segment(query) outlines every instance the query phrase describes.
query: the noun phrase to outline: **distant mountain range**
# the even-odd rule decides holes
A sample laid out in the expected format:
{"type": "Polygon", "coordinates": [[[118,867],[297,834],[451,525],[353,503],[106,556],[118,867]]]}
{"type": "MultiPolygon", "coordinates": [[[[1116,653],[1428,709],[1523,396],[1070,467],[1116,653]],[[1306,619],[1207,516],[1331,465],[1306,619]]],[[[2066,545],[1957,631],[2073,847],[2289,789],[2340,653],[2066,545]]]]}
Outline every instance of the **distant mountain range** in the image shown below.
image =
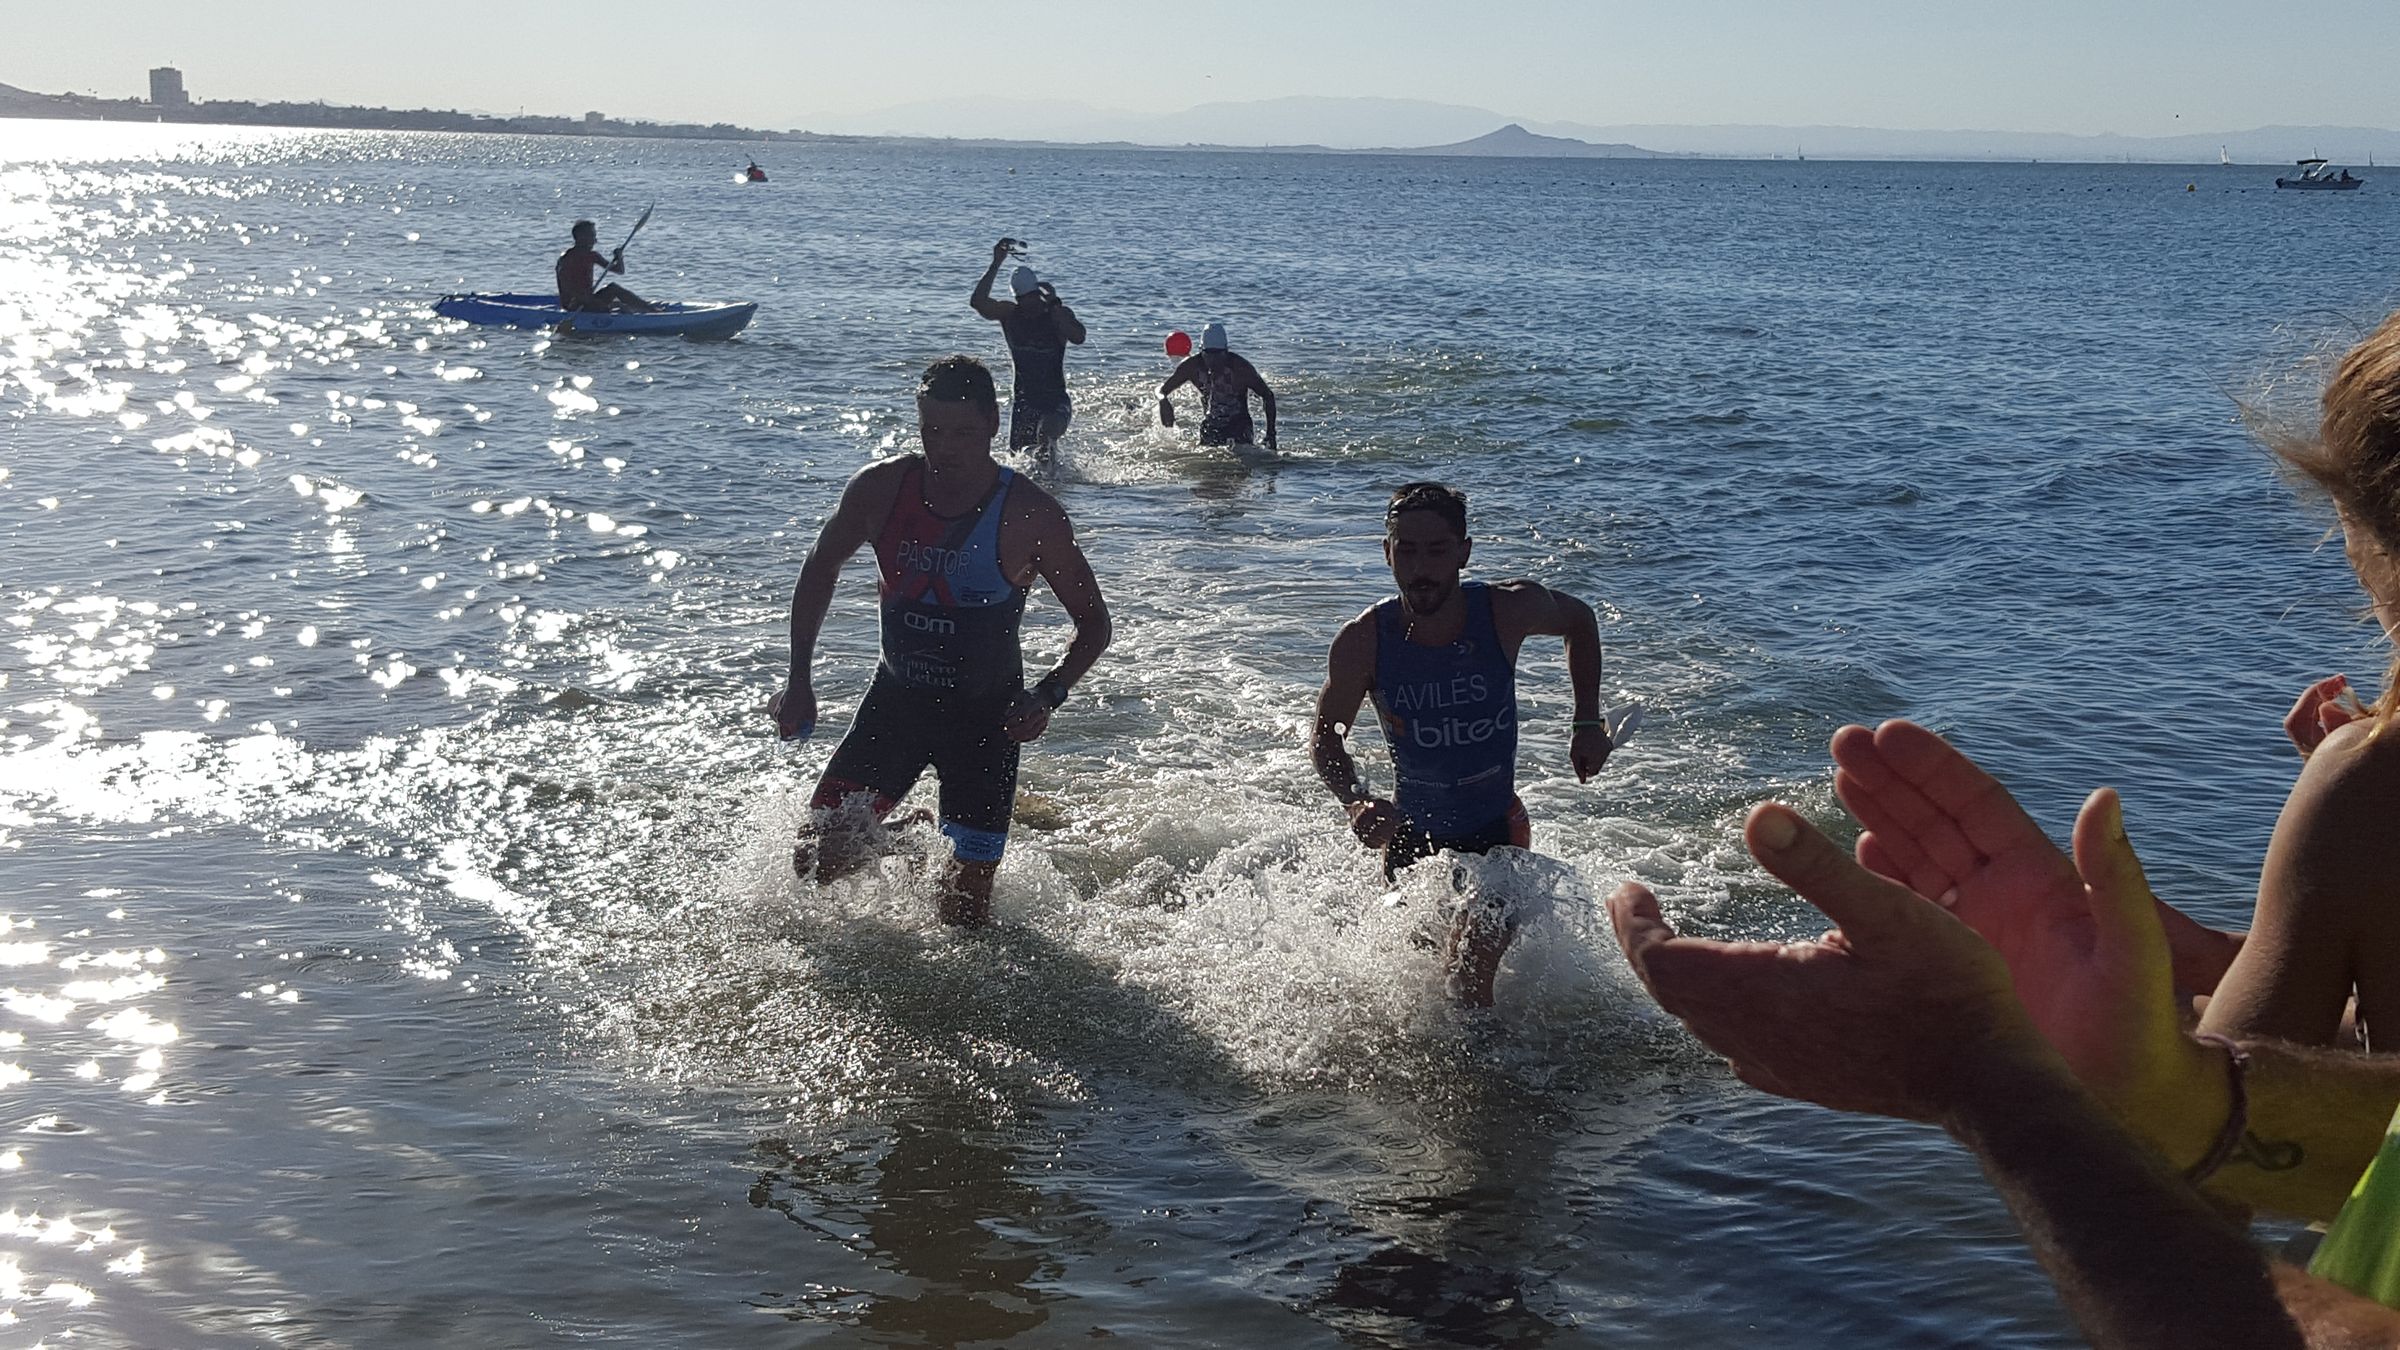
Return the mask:
{"type": "Polygon", "coordinates": [[[1529,131],[1521,125],[1513,123],[1487,134],[1451,144],[1394,151],[1414,155],[1504,157],[1527,158],[1665,158],[1666,154],[1625,143],[1592,143],[1580,139],[1541,135],[1529,131]]]}
{"type": "MultiPolygon", "coordinates": [[[[2400,165],[2400,132],[2379,128],[2292,126],[2160,137],[1968,130],[1905,130],[1832,126],[1642,124],[1618,126],[1514,120],[1482,108],[1409,99],[1294,97],[1204,104],[1173,114],[1117,113],[1070,101],[963,98],[914,103],[873,112],[798,118],[799,132],[762,132],[722,123],[705,126],[554,117],[499,118],[424,110],[356,109],[324,104],[197,103],[165,114],[170,121],[312,126],[325,125],[530,133],[861,141],[932,138],[972,145],[1063,146],[1510,157],[1621,158],[1681,157],[2215,163],[2221,153],[2242,164],[2281,164],[2319,153],[2339,163],[2400,165]]],[[[42,95],[0,83],[0,117],[152,119],[160,114],[140,101],[42,95]]]]}
{"type": "Polygon", "coordinates": [[[793,124],[818,133],[1079,143],[1115,142],[1154,146],[1270,147],[1546,155],[1663,155],[1755,158],[2106,161],[2213,163],[2222,151],[2244,163],[2282,164],[2316,152],[2346,163],[2400,162],[2400,132],[2380,128],[2291,126],[2159,137],[1981,130],[1922,130],[1826,126],[1638,124],[1608,126],[1510,117],[1479,107],[1407,99],[1295,97],[1245,102],[1206,103],[1175,114],[1129,113],[1070,101],[961,98],[912,103],[869,112],[801,115],[793,124]],[[1512,126],[1521,129],[1514,150],[1463,149],[1512,126]]]}
{"type": "Polygon", "coordinates": [[[989,139],[1067,143],[1120,142],[1155,146],[1197,145],[1255,147],[1308,145],[1336,149],[1427,146],[1464,141],[1491,131],[1513,120],[1484,110],[1410,99],[1302,97],[1242,102],[1211,102],[1166,115],[1107,110],[1074,101],[967,98],[930,100],[862,113],[819,113],[795,118],[790,125],[813,131],[860,135],[989,139]]]}

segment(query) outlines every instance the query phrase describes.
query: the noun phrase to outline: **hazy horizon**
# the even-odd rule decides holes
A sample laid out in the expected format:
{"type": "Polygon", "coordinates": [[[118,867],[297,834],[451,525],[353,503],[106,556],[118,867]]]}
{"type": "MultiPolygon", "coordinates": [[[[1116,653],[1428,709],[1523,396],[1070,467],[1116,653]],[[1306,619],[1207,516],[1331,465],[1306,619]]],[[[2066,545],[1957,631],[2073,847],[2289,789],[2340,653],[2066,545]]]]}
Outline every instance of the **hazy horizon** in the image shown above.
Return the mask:
{"type": "MultiPolygon", "coordinates": [[[[91,11],[46,10],[17,17],[1,82],[39,92],[139,96],[152,65],[178,66],[194,98],[345,103],[730,123],[769,129],[854,130],[896,111],[956,100],[958,122],[916,134],[1024,136],[978,123],[977,100],[1007,99],[1080,106],[1123,121],[1169,120],[1195,107],[1293,98],[1382,99],[1483,112],[1533,128],[1745,125],[2162,137],[2279,126],[2374,126],[2390,119],[2388,103],[2367,77],[2326,80],[2325,39],[2357,52],[2400,42],[2400,8],[2339,0],[2268,13],[2227,0],[2104,6],[2033,0],[2004,13],[1925,11],[1890,0],[1841,0],[1798,14],[1760,0],[1705,0],[1681,6],[1522,0],[1468,14],[1423,0],[1330,0],[1304,7],[1224,0],[1205,13],[1133,11],[1091,0],[1054,0],[998,12],[953,0],[880,8],[726,0],[674,9],[624,0],[583,0],[570,30],[550,11],[424,0],[362,42],[355,15],[331,6],[267,0],[231,13],[158,0],[112,0],[91,11]]],[[[1482,134],[1486,126],[1385,140],[1421,144],[1482,134]]]]}

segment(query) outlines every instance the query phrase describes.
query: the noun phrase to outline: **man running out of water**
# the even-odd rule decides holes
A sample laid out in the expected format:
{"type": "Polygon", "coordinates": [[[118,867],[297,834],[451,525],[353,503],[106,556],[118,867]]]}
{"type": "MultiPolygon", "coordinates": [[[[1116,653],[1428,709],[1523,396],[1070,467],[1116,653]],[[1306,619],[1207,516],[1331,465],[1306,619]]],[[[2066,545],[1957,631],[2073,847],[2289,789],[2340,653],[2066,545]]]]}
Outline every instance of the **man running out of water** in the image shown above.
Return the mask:
{"type": "Polygon", "coordinates": [[[658,308],[615,282],[595,289],[596,278],[603,274],[621,274],[625,271],[622,247],[605,258],[596,250],[597,226],[592,220],[578,220],[572,227],[572,247],[561,255],[554,269],[559,307],[569,311],[623,311],[646,313],[658,308]]]}
{"type": "MultiPolygon", "coordinates": [[[[1386,507],[1384,552],[1400,591],[1345,625],[1333,643],[1312,737],[1314,768],[1345,807],[1360,843],[1383,852],[1387,881],[1401,869],[1444,851],[1482,853],[1499,846],[1529,847],[1531,825],[1514,788],[1518,724],[1514,665],[1522,642],[1533,634],[1564,637],[1574,704],[1569,760],[1580,781],[1600,771],[1614,747],[1598,700],[1603,655],[1594,611],[1581,600],[1525,579],[1488,584],[1460,580],[1471,551],[1464,494],[1441,484],[1420,481],[1399,487],[1386,507]],[[1391,798],[1377,797],[1362,782],[1344,740],[1363,702],[1373,698],[1397,774],[1391,798]]],[[[1449,991],[1463,1005],[1490,1006],[1499,962],[1517,924],[1504,897],[1462,896],[1443,958],[1449,991]]]]}
{"type": "Polygon", "coordinates": [[[796,873],[831,880],[872,860],[874,829],[930,766],[939,778],[938,821],[954,852],[939,888],[939,914],[945,923],[973,927],[988,922],[991,886],[1009,831],[1021,743],[1036,739],[1111,640],[1111,622],[1096,579],[1058,502],[1045,490],[992,460],[999,411],[990,371],[971,356],[936,361],[923,375],[916,397],[922,452],[878,460],[854,474],[802,567],[791,601],[788,686],[768,704],[781,736],[800,737],[812,731],[818,703],[810,680],[814,648],[843,564],[871,543],[879,569],[881,658],[870,688],[821,778],[793,853],[796,873]],[[1074,623],[1074,636],[1057,668],[1025,688],[1019,630],[1029,588],[1038,576],[1074,623]]]}
{"type": "Polygon", "coordinates": [[[1183,360],[1159,391],[1159,419],[1162,426],[1175,426],[1172,394],[1186,384],[1195,384],[1202,394],[1203,414],[1200,435],[1203,446],[1252,445],[1253,423],[1249,409],[1249,395],[1258,394],[1265,417],[1264,447],[1276,449],[1276,398],[1271,389],[1248,360],[1230,350],[1227,332],[1221,323],[1211,321],[1203,329],[1200,352],[1183,360]]]}
{"type": "Polygon", "coordinates": [[[1012,451],[1033,451],[1040,461],[1051,461],[1073,415],[1062,366],[1067,344],[1082,345],[1087,336],[1084,324],[1030,266],[1016,266],[1010,279],[1013,300],[996,300],[988,293],[1004,261],[1019,249],[1018,241],[1004,237],[994,245],[991,263],[975,287],[969,304],[977,313],[1000,324],[1010,350],[1014,372],[1009,444],[1012,451]]]}

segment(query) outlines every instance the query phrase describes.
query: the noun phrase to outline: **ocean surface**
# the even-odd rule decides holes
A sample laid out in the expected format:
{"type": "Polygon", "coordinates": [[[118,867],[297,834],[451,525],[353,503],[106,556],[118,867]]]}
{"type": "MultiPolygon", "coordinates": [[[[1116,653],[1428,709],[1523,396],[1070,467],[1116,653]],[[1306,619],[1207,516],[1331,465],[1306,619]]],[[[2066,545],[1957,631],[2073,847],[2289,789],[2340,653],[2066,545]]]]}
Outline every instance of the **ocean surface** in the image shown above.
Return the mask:
{"type": "MultiPolygon", "coordinates": [[[[750,146],[0,122],[0,1343],[146,1346],[951,1345],[2042,1346],[2073,1331],[1970,1159],[1934,1131],[1775,1101],[1743,1088],[1639,995],[1597,899],[1639,877],[1694,931],[1788,937],[1825,926],[1748,862],[1737,823],[1770,796],[1838,824],[1823,744],[1839,724],[1907,714],[1955,734],[2060,834],[2086,789],[2117,784],[2161,893],[2235,925],[2296,761],[2278,723],[2300,684],[2336,669],[2374,685],[2384,658],[2322,514],[2295,502],[2243,431],[2235,402],[2385,311],[2400,181],[2341,195],[2276,193],[2260,168],[1469,160],[755,146],[773,181],[737,187],[750,146]],[[820,737],[781,746],[760,711],[783,671],[788,588],[848,474],[913,442],[913,373],[953,349],[1006,359],[966,298],[1000,234],[1017,234],[1092,331],[1067,364],[1078,413],[1055,479],[1117,615],[1117,643],[1032,753],[990,933],[940,930],[912,862],[940,842],[909,830],[879,872],[822,890],[791,878],[789,836],[873,664],[870,568],[847,572],[819,654],[820,737]],[[1587,786],[1567,770],[1563,655],[1529,644],[1521,779],[1541,858],[1476,865],[1536,910],[1487,1018],[1453,1013],[1413,932],[1441,883],[1417,868],[1395,903],[1308,769],[1303,741],[1332,631],[1391,589],[1377,549],[1383,495],[1426,476],[1469,492],[1480,576],[1532,575],[1602,612],[1608,701],[1643,700],[1649,725],[1587,786]],[[443,322],[427,306],[447,290],[539,290],[578,216],[612,246],[652,200],[625,283],[652,297],[760,302],[737,341],[577,340],[443,322]],[[1215,317],[1281,394],[1282,448],[1234,455],[1152,424],[1163,336],[1215,317]]],[[[1045,595],[1027,619],[1029,665],[1055,659],[1066,625],[1045,595]]]]}

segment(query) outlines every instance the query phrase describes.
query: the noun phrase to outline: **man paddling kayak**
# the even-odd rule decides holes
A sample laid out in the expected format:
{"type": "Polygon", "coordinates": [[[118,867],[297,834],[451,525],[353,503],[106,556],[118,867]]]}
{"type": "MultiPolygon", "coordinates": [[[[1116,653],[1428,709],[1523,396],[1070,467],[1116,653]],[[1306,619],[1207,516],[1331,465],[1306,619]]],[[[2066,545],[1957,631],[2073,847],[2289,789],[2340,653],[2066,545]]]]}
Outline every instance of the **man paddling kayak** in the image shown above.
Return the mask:
{"type": "Polygon", "coordinates": [[[573,246],[561,255],[555,268],[559,307],[569,311],[593,311],[649,313],[659,309],[615,282],[595,289],[596,276],[609,273],[622,274],[625,270],[622,247],[606,258],[596,250],[597,228],[592,220],[578,220],[572,227],[573,246]]]}
{"type": "MultiPolygon", "coordinates": [[[[1585,602],[1525,578],[1491,584],[1460,580],[1471,551],[1464,495],[1440,483],[1420,482],[1400,486],[1387,505],[1384,551],[1400,592],[1347,623],[1334,640],[1310,747],[1318,776],[1344,805],[1357,840],[1383,853],[1385,877],[1443,851],[1481,854],[1499,846],[1529,847],[1530,823],[1514,788],[1518,726],[1514,667],[1522,641],[1535,634],[1564,637],[1574,707],[1568,760],[1581,781],[1601,770],[1614,748],[1599,702],[1602,649],[1594,612],[1585,602]],[[1393,759],[1396,781],[1390,798],[1377,797],[1362,782],[1344,740],[1363,703],[1372,697],[1393,759]]],[[[1462,895],[1444,956],[1451,997],[1468,1006],[1490,1007],[1499,962],[1519,923],[1505,896],[1462,895]]]]}

